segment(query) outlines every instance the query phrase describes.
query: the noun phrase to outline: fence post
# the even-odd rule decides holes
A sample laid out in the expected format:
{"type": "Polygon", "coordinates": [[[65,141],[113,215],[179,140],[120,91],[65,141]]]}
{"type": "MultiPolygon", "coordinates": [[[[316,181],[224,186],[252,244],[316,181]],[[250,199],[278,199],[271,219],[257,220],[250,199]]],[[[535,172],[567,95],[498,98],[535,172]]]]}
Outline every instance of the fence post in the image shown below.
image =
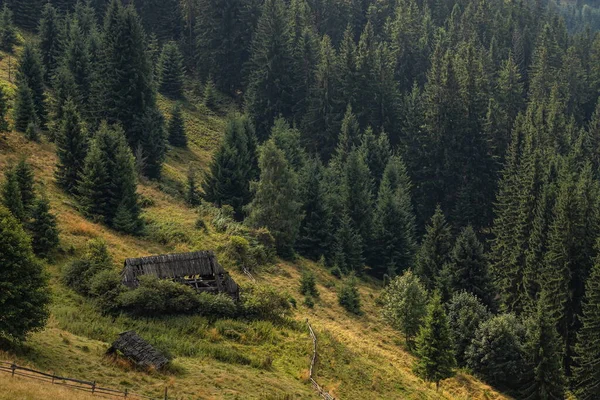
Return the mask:
{"type": "Polygon", "coordinates": [[[126,388],[124,392],[124,398],[127,398],[128,394],[128,389],[126,388]]]}
{"type": "Polygon", "coordinates": [[[165,387],[165,389],[164,400],[168,400],[168,387],[165,387]]]}
{"type": "Polygon", "coordinates": [[[11,376],[14,377],[15,372],[16,368],[17,368],[16,363],[14,360],[11,366],[12,374],[11,376]]]}
{"type": "Polygon", "coordinates": [[[92,394],[96,393],[95,392],[96,385],[96,381],[95,380],[92,384],[92,394]]]}

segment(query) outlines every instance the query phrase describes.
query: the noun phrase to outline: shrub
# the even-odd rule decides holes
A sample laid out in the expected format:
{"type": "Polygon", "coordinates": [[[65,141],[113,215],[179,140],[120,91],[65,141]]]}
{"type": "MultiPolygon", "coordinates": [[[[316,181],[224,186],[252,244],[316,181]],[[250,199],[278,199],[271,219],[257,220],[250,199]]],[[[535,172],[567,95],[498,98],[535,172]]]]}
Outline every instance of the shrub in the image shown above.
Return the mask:
{"type": "Polygon", "coordinates": [[[310,296],[306,296],[304,301],[304,305],[309,308],[313,309],[315,304],[313,298],[310,296]]]}
{"type": "Polygon", "coordinates": [[[243,237],[239,236],[231,236],[228,242],[225,246],[224,250],[225,256],[231,263],[240,269],[246,268],[251,269],[254,267],[253,263],[250,258],[249,253],[250,244],[249,244],[248,240],[243,237]]]}
{"type": "Polygon", "coordinates": [[[489,319],[491,315],[487,308],[478,297],[465,291],[463,291],[454,295],[451,299],[448,305],[448,317],[455,356],[458,364],[462,366],[465,364],[465,353],[476,333],[481,323],[489,319]]]}
{"type": "Polygon", "coordinates": [[[309,295],[315,297],[319,297],[319,293],[316,286],[316,279],[314,273],[306,269],[302,274],[300,281],[300,293],[304,295],[309,295]]]}
{"type": "Polygon", "coordinates": [[[200,307],[198,311],[199,313],[208,317],[230,318],[235,317],[238,313],[237,306],[233,299],[226,294],[222,293],[214,295],[207,293],[200,293],[198,295],[200,302],[200,307]]]}
{"type": "Polygon", "coordinates": [[[520,387],[522,378],[525,372],[525,361],[523,348],[525,337],[525,328],[513,314],[503,314],[494,317],[482,323],[478,329],[466,353],[467,364],[474,372],[488,383],[503,390],[516,390],[520,387]]]}
{"type": "Polygon", "coordinates": [[[360,300],[360,295],[357,286],[356,278],[351,275],[344,283],[340,289],[338,293],[338,300],[339,304],[347,310],[347,311],[357,315],[362,315],[360,300]]]}
{"type": "Polygon", "coordinates": [[[339,279],[341,279],[343,274],[339,266],[335,265],[331,268],[331,270],[330,271],[332,275],[339,279]]]}
{"type": "Polygon", "coordinates": [[[81,259],[75,260],[65,266],[62,271],[62,279],[64,283],[82,295],[89,295],[90,291],[91,281],[95,275],[103,271],[112,270],[113,266],[111,257],[106,246],[105,242],[99,239],[93,239],[88,243],[88,247],[85,254],[81,259]]]}
{"type": "Polygon", "coordinates": [[[241,300],[241,307],[243,315],[247,317],[256,318],[271,319],[278,318],[285,314],[290,308],[290,304],[288,300],[289,295],[280,292],[268,285],[251,284],[245,286],[242,291],[241,300]]]}
{"type": "Polygon", "coordinates": [[[108,312],[112,312],[117,311],[120,305],[118,299],[121,294],[125,291],[125,288],[121,281],[119,274],[113,270],[105,270],[98,273],[93,276],[90,283],[89,294],[93,297],[95,297],[98,304],[103,311],[108,312]]]}

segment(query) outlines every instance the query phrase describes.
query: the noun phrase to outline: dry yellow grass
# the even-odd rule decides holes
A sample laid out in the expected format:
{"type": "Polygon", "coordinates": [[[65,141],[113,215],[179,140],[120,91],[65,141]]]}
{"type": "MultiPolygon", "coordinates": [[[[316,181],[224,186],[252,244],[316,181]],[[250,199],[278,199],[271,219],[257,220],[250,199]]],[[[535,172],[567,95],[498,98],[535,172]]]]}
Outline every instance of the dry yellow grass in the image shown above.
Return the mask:
{"type": "Polygon", "coordinates": [[[67,400],[80,400],[97,399],[99,397],[79,391],[30,379],[16,377],[12,377],[8,374],[0,373],[0,400],[35,400],[40,399],[67,400]]]}

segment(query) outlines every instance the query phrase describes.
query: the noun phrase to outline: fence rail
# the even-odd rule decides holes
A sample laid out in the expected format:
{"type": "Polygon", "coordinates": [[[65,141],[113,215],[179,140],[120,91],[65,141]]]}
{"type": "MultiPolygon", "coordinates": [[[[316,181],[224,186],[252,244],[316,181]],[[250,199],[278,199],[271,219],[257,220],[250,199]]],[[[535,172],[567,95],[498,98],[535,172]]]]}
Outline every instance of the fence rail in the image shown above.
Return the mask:
{"type": "MultiPolygon", "coordinates": [[[[91,393],[93,395],[108,398],[122,398],[134,400],[156,400],[157,398],[131,393],[127,389],[123,390],[101,387],[94,381],[89,381],[60,376],[53,373],[48,373],[20,366],[13,362],[0,361],[0,372],[9,373],[13,376],[17,376],[24,377],[73,389],[91,393]]],[[[165,391],[164,400],[169,399],[166,387],[165,391]]]]}
{"type": "Polygon", "coordinates": [[[310,365],[309,374],[309,378],[311,383],[313,387],[319,394],[323,399],[328,400],[335,400],[335,398],[328,393],[323,387],[319,385],[313,377],[314,368],[317,358],[317,338],[307,318],[306,322],[309,330],[309,332],[313,342],[313,354],[310,365]]]}

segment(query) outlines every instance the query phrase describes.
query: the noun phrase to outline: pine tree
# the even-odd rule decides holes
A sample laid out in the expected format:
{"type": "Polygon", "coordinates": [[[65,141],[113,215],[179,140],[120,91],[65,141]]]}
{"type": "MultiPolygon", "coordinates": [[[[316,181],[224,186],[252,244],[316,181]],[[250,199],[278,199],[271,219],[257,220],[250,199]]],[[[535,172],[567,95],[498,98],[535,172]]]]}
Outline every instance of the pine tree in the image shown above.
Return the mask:
{"type": "Polygon", "coordinates": [[[9,130],[9,127],[7,119],[8,109],[8,105],[6,95],[4,90],[1,86],[0,89],[0,132],[5,132],[9,130]]]}
{"type": "Polygon", "coordinates": [[[356,231],[363,239],[363,243],[369,241],[373,232],[373,181],[369,170],[362,153],[358,150],[354,150],[348,155],[343,178],[343,203],[348,215],[352,221],[353,227],[356,231]]]}
{"type": "Polygon", "coordinates": [[[360,294],[357,287],[357,281],[355,277],[351,275],[351,276],[347,278],[340,289],[338,293],[338,303],[348,311],[356,315],[361,315],[362,313],[361,307],[360,294]]]}
{"type": "Polygon", "coordinates": [[[0,290],[0,306],[3,311],[3,317],[0,321],[0,337],[11,340],[23,341],[28,333],[43,328],[49,315],[48,305],[50,298],[47,281],[41,264],[35,260],[29,239],[20,224],[4,207],[0,207],[0,252],[3,256],[3,266],[0,270],[0,281],[11,290],[0,290]]]}
{"type": "MultiPolygon", "coordinates": [[[[91,115],[90,105],[89,104],[92,85],[92,80],[96,78],[94,71],[95,66],[92,63],[92,55],[90,52],[90,38],[86,38],[80,25],[77,19],[70,22],[62,63],[71,73],[76,92],[74,99],[82,113],[86,117],[91,115]]],[[[93,37],[94,33],[90,36],[93,37]]]]}
{"type": "Polygon", "coordinates": [[[372,23],[368,22],[361,35],[356,54],[356,99],[353,107],[356,113],[361,127],[365,128],[370,125],[380,128],[380,126],[375,119],[377,103],[377,91],[376,87],[378,78],[376,74],[377,69],[376,64],[376,43],[372,23]]]}
{"type": "Polygon", "coordinates": [[[293,68],[293,63],[290,26],[286,17],[285,4],[282,0],[266,0],[262,7],[262,13],[252,40],[251,55],[249,66],[250,71],[246,96],[246,110],[254,123],[258,139],[262,141],[266,139],[275,118],[280,115],[286,119],[292,116],[293,81],[290,72],[293,68]]]}
{"type": "Polygon", "coordinates": [[[596,399],[600,394],[600,388],[597,383],[600,381],[600,371],[597,367],[600,357],[600,349],[598,344],[600,343],[600,258],[597,257],[589,277],[586,282],[586,290],[581,319],[582,325],[577,335],[577,344],[575,349],[576,355],[575,361],[577,366],[574,369],[574,378],[575,392],[577,399],[586,400],[596,399]]]}
{"type": "Polygon", "coordinates": [[[42,8],[42,0],[7,0],[6,3],[14,13],[14,20],[16,25],[30,32],[35,32],[38,26],[38,21],[42,8]]]}
{"type": "Polygon", "coordinates": [[[475,295],[481,299],[486,305],[491,306],[494,298],[493,290],[488,272],[487,261],[484,254],[482,245],[479,241],[472,227],[468,226],[462,230],[458,237],[450,255],[450,263],[446,265],[445,273],[447,280],[449,293],[452,293],[464,290],[475,295]]]}
{"type": "Polygon", "coordinates": [[[362,237],[353,226],[351,218],[345,213],[341,219],[337,230],[335,234],[333,249],[333,264],[345,273],[353,272],[358,275],[362,274],[364,267],[364,242],[362,237]]]}
{"type": "Polygon", "coordinates": [[[466,366],[466,359],[465,354],[481,323],[489,319],[492,316],[488,309],[481,301],[478,297],[465,291],[460,291],[452,296],[447,307],[449,324],[451,332],[455,357],[459,366],[466,366]]]}
{"type": "Polygon", "coordinates": [[[197,186],[196,175],[195,171],[191,166],[188,171],[187,178],[186,195],[185,197],[186,201],[190,206],[195,207],[200,204],[200,194],[197,186]]]}
{"type": "Polygon", "coordinates": [[[220,207],[226,204],[232,206],[237,220],[241,220],[244,214],[243,207],[251,201],[252,195],[250,188],[250,182],[258,177],[256,163],[256,156],[254,132],[252,127],[247,118],[237,116],[230,119],[227,124],[223,140],[219,148],[214,155],[210,165],[210,169],[202,185],[204,193],[203,198],[207,201],[215,204],[220,207]]]}
{"type": "Polygon", "coordinates": [[[424,285],[429,291],[433,291],[439,285],[439,278],[444,266],[450,261],[450,255],[452,248],[452,236],[450,228],[446,221],[443,213],[441,209],[438,205],[429,225],[427,226],[425,235],[421,243],[415,259],[415,273],[424,285]]]}
{"type": "Polygon", "coordinates": [[[138,130],[144,134],[138,144],[142,150],[142,156],[146,159],[143,164],[142,173],[147,177],[151,179],[159,179],[162,171],[162,165],[166,156],[167,144],[167,133],[165,129],[164,117],[158,108],[148,108],[143,116],[138,120],[136,125],[138,130]]]}
{"type": "Polygon", "coordinates": [[[171,113],[171,117],[169,121],[168,130],[168,140],[170,144],[176,147],[187,147],[187,137],[185,133],[185,125],[180,104],[176,104],[173,108],[171,113]]]}
{"type": "Polygon", "coordinates": [[[31,91],[31,95],[33,100],[35,111],[35,115],[40,127],[45,129],[47,116],[46,110],[42,61],[38,50],[29,42],[24,45],[21,55],[17,72],[17,86],[26,85],[31,91]]]}
{"type": "Polygon", "coordinates": [[[317,260],[321,257],[330,255],[332,244],[332,213],[326,198],[326,191],[324,179],[324,167],[318,158],[309,158],[306,162],[300,174],[300,197],[302,204],[302,211],[304,218],[301,223],[298,238],[296,242],[296,248],[300,254],[313,260],[317,260]]]}
{"type": "Polygon", "coordinates": [[[274,140],[270,138],[260,149],[259,161],[260,177],[258,181],[252,183],[251,188],[254,194],[253,201],[247,206],[248,216],[245,222],[253,228],[266,227],[275,239],[275,243],[278,253],[283,256],[291,256],[302,218],[301,209],[301,203],[297,201],[298,197],[298,180],[297,175],[290,166],[283,151],[277,147],[274,140]]]}
{"type": "Polygon", "coordinates": [[[300,132],[297,129],[291,128],[287,121],[282,118],[276,118],[273,125],[270,138],[273,139],[278,148],[283,151],[290,166],[295,172],[300,172],[302,169],[306,161],[306,153],[301,144],[300,132]]]}
{"type": "Polygon", "coordinates": [[[382,314],[384,319],[394,328],[400,331],[404,334],[408,348],[412,347],[413,338],[418,334],[427,311],[427,292],[415,274],[408,270],[401,275],[395,278],[386,286],[382,296],[383,306],[382,314]]]}
{"type": "Polygon", "coordinates": [[[387,164],[379,190],[374,221],[374,236],[373,241],[378,248],[373,259],[375,269],[379,275],[387,274],[393,276],[402,272],[412,266],[416,246],[415,239],[415,223],[410,194],[411,185],[403,162],[398,156],[393,156],[387,164]]]}
{"type": "Polygon", "coordinates": [[[530,368],[521,398],[529,400],[560,400],[565,398],[565,379],[562,366],[561,349],[562,345],[554,324],[547,310],[546,294],[542,292],[538,301],[537,310],[531,321],[525,345],[526,352],[530,368]]]}
{"type": "Polygon", "coordinates": [[[436,383],[436,388],[439,388],[440,381],[454,375],[453,369],[456,363],[452,349],[452,342],[447,317],[442,304],[440,295],[436,292],[430,301],[424,323],[419,332],[416,342],[416,352],[418,359],[413,367],[416,374],[425,380],[436,383]]]}
{"type": "Polygon", "coordinates": [[[342,99],[342,104],[350,105],[355,108],[357,100],[357,89],[358,76],[356,64],[356,53],[357,51],[352,28],[348,25],[343,35],[338,54],[340,81],[340,95],[342,99]]]}
{"type": "Polygon", "coordinates": [[[163,46],[158,65],[158,73],[159,89],[160,93],[172,98],[179,98],[183,96],[184,72],[183,58],[177,45],[173,42],[169,42],[163,46]]]}
{"type": "Polygon", "coordinates": [[[39,257],[46,257],[58,246],[59,240],[56,218],[50,211],[50,205],[48,200],[44,197],[39,197],[35,202],[31,211],[31,219],[27,227],[32,237],[32,247],[35,254],[39,257]]]}
{"type": "Polygon", "coordinates": [[[5,3],[2,10],[0,14],[0,49],[9,53],[12,53],[14,45],[18,44],[17,43],[17,33],[13,23],[13,14],[6,3],[5,3]]]}
{"type": "Polygon", "coordinates": [[[43,8],[39,28],[39,36],[40,38],[39,47],[41,55],[42,64],[44,68],[44,79],[47,84],[51,84],[53,79],[54,72],[58,65],[61,50],[60,35],[60,23],[57,12],[51,3],[46,3],[43,8]]]}
{"type": "Polygon", "coordinates": [[[385,170],[392,156],[392,150],[388,136],[384,131],[377,135],[373,133],[372,128],[367,128],[361,136],[360,142],[360,150],[364,157],[373,178],[375,187],[379,187],[381,181],[385,170]]]}
{"type": "Polygon", "coordinates": [[[36,123],[37,120],[34,102],[32,92],[26,82],[20,81],[17,85],[17,91],[14,109],[14,125],[15,130],[25,133],[30,123],[36,123]]]}
{"type": "Polygon", "coordinates": [[[27,162],[25,158],[21,158],[18,163],[14,167],[14,171],[18,183],[21,199],[21,203],[26,213],[28,213],[33,204],[35,199],[34,180],[34,172],[32,166],[27,162]]]}
{"type": "Polygon", "coordinates": [[[58,162],[56,174],[57,181],[68,193],[74,193],[80,176],[82,172],[88,148],[88,140],[86,132],[82,124],[79,114],[73,101],[69,100],[64,107],[64,111],[56,139],[58,162]]]}
{"type": "Polygon", "coordinates": [[[22,202],[18,179],[13,167],[5,172],[5,180],[2,186],[2,203],[12,214],[18,221],[24,221],[26,217],[25,210],[22,202]]]}

